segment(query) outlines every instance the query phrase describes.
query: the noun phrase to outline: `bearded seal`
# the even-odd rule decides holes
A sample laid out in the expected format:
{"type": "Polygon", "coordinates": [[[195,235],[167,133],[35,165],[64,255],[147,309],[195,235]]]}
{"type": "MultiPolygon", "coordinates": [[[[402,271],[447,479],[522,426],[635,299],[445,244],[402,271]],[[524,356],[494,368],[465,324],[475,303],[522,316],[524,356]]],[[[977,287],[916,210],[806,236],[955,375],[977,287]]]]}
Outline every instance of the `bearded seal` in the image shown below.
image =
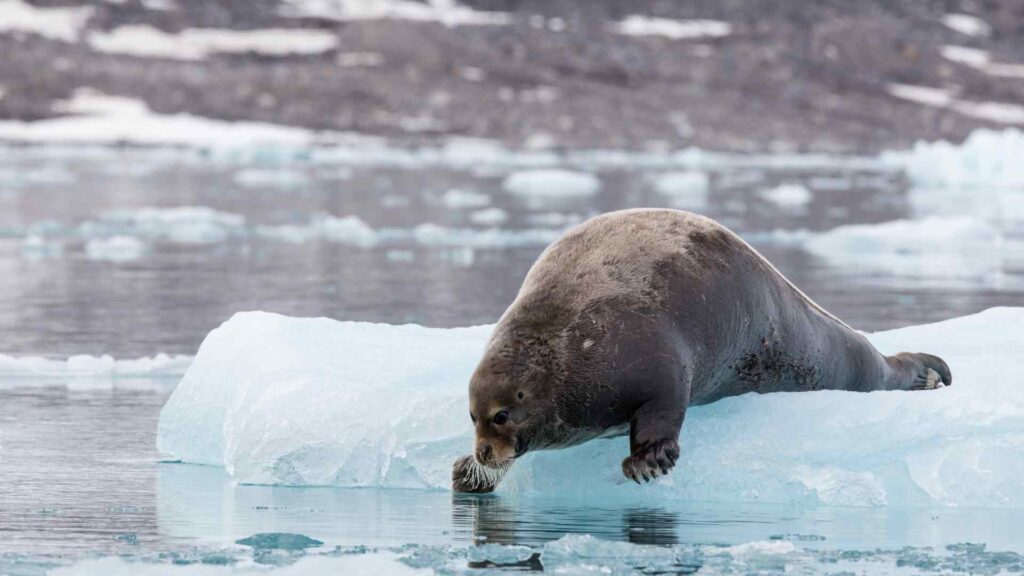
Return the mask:
{"type": "Polygon", "coordinates": [[[950,369],[941,358],[920,352],[883,356],[861,334],[811,300],[739,236],[705,216],[669,209],[636,209],[602,214],[572,229],[545,250],[528,273],[518,295],[497,323],[469,385],[469,415],[475,428],[475,452],[454,462],[452,489],[461,492],[492,492],[516,458],[531,450],[563,448],[601,437],[629,434],[630,454],[621,462],[624,475],[640,484],[671,471],[680,453],[678,438],[687,408],[740,394],[824,390],[859,391],[932,389],[952,383],[950,369]]]}

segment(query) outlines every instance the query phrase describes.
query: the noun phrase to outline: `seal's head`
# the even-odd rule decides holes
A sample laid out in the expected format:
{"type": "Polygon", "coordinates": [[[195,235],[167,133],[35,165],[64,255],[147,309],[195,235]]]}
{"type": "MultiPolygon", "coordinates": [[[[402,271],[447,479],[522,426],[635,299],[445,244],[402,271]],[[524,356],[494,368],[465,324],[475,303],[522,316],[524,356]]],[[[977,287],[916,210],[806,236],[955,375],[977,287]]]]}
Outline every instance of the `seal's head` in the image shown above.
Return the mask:
{"type": "Polygon", "coordinates": [[[549,371],[542,366],[524,362],[521,354],[509,354],[507,348],[488,352],[474,373],[470,385],[470,417],[474,425],[476,439],[474,455],[478,463],[491,468],[505,467],[528,450],[542,447],[549,443],[543,439],[551,437],[549,429],[553,410],[550,397],[549,371]]]}

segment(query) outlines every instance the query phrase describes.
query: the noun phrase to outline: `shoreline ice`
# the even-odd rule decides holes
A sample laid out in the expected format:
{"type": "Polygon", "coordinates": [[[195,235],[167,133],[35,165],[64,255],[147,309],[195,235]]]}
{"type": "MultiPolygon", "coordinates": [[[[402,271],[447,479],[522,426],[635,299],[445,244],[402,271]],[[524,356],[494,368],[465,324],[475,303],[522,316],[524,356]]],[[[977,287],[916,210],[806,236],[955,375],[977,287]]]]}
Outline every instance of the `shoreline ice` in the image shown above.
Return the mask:
{"type": "MultiPolygon", "coordinates": [[[[618,466],[628,447],[624,438],[595,441],[567,450],[529,454],[514,466],[499,492],[570,493],[585,497],[773,502],[865,506],[964,506],[1024,508],[1024,360],[1018,353],[1024,346],[1024,308],[999,308],[943,322],[868,335],[885,354],[905,349],[940,354],[953,366],[955,386],[932,392],[880,392],[865,394],[830,391],[766,395],[748,394],[690,410],[682,434],[683,455],[674,473],[644,488],[625,483],[618,466]]],[[[266,313],[239,313],[208,336],[188,372],[161,412],[157,449],[186,462],[223,466],[239,482],[265,484],[447,489],[451,462],[471,449],[471,427],[465,413],[467,383],[491,327],[444,329],[292,318],[266,313]]]]}

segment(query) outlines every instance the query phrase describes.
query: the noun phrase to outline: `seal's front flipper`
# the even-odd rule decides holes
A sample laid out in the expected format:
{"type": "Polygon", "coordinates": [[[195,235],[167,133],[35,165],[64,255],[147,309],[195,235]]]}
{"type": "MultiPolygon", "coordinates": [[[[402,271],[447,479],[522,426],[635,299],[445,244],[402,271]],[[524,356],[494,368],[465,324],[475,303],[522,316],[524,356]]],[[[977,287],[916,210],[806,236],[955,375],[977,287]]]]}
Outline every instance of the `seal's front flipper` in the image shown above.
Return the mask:
{"type": "Polygon", "coordinates": [[[456,460],[452,469],[452,490],[461,493],[488,493],[493,492],[509,468],[509,465],[499,468],[489,468],[478,463],[472,455],[467,455],[456,460]]]}
{"type": "Polygon", "coordinates": [[[662,439],[647,444],[632,451],[631,455],[624,459],[622,463],[622,469],[625,476],[639,484],[641,480],[648,482],[653,479],[666,474],[673,468],[679,456],[679,445],[677,439],[662,439]]]}
{"type": "Polygon", "coordinates": [[[922,353],[909,353],[903,352],[887,358],[887,362],[899,373],[899,381],[891,389],[914,390],[929,390],[952,385],[951,371],[945,361],[934,355],[922,353]]]}
{"type": "Polygon", "coordinates": [[[634,414],[630,424],[630,446],[631,454],[621,462],[624,476],[638,483],[649,481],[666,474],[673,468],[680,453],[678,438],[685,414],[687,402],[676,398],[651,400],[645,403],[634,414]]]}

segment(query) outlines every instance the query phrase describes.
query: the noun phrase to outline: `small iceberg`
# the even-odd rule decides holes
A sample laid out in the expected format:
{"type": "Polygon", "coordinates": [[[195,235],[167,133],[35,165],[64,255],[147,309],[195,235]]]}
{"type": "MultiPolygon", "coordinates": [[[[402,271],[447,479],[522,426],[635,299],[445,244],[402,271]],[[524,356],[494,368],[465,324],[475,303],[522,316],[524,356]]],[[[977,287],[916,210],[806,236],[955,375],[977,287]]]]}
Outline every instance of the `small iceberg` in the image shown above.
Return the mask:
{"type": "MultiPolygon", "coordinates": [[[[498,490],[609,498],[750,501],[866,506],[960,506],[1024,508],[1024,312],[1024,308],[995,308],[975,315],[868,335],[883,353],[923,350],[943,356],[954,370],[954,386],[936,391],[855,393],[830,391],[739,396],[689,410],[680,442],[684,453],[672,474],[642,488],[625,482],[618,466],[629,445],[625,437],[595,441],[567,450],[528,454],[519,460],[498,490]]],[[[207,336],[191,366],[161,412],[157,448],[181,461],[222,466],[238,481],[265,484],[448,489],[451,462],[471,449],[472,431],[467,411],[467,380],[482,352],[491,327],[441,329],[288,317],[262,312],[239,313],[207,336]]]]}

